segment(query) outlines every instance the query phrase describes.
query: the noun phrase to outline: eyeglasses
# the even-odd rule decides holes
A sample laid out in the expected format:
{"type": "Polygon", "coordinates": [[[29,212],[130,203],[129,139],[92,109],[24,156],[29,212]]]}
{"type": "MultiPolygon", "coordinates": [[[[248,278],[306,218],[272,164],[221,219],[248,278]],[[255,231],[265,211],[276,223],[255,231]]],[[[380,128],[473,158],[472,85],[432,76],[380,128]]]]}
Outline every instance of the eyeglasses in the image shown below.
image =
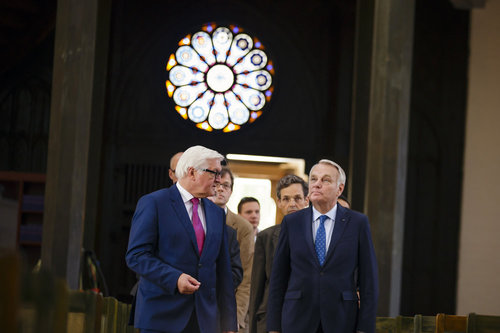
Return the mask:
{"type": "Polygon", "coordinates": [[[223,188],[225,190],[229,190],[231,189],[231,185],[227,183],[217,183],[216,186],[219,187],[219,186],[223,188]]]}
{"type": "Polygon", "coordinates": [[[280,200],[286,203],[288,203],[292,201],[292,200],[299,204],[301,202],[305,199],[301,196],[289,197],[285,196],[280,200]]]}
{"type": "Polygon", "coordinates": [[[221,173],[220,171],[216,171],[208,169],[204,168],[206,169],[201,169],[201,171],[208,172],[214,175],[214,178],[219,178],[221,177],[221,173]]]}

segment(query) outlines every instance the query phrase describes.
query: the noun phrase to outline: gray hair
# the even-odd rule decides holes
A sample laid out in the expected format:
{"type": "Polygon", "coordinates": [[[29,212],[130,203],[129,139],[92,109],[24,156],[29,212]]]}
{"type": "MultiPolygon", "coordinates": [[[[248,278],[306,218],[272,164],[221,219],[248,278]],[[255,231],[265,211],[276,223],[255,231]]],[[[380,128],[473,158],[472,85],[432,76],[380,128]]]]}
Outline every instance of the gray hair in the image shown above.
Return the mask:
{"type": "Polygon", "coordinates": [[[186,175],[189,168],[192,167],[197,170],[201,170],[208,167],[207,160],[216,159],[214,160],[224,161],[224,156],[214,150],[209,149],[200,145],[198,145],[189,148],[183,153],[179,160],[175,170],[175,174],[178,179],[182,178],[186,175]]]}
{"type": "MultiPolygon", "coordinates": [[[[339,176],[337,180],[337,185],[343,184],[344,185],[345,185],[346,179],[346,175],[344,171],[340,165],[330,160],[326,159],[322,159],[312,167],[310,173],[313,169],[315,167],[320,164],[324,164],[333,166],[334,167],[338,170],[339,174],[339,176]]],[[[310,178],[310,174],[309,175],[310,178]]]]}

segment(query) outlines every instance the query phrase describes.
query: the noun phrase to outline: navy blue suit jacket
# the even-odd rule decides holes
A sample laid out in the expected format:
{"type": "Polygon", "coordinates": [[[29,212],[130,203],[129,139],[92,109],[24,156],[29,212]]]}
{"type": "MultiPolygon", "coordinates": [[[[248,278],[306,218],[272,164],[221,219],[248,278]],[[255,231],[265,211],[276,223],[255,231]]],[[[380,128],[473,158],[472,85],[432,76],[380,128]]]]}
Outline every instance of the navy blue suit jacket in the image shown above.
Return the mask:
{"type": "Polygon", "coordinates": [[[198,251],[194,228],[176,185],[143,196],[139,201],[132,222],[126,260],[128,267],[141,276],[136,298],[135,323],[136,328],[156,330],[164,332],[179,332],[184,329],[194,309],[196,313],[201,332],[213,333],[222,330],[237,330],[236,307],[227,241],[224,211],[207,199],[202,199],[206,223],[206,236],[201,258],[198,251]],[[201,283],[199,290],[191,295],[180,294],[177,289],[177,280],[182,273],[189,274],[201,283]]]}
{"type": "Polygon", "coordinates": [[[312,233],[312,207],[287,215],[283,220],[278,245],[274,259],[271,277],[267,321],[267,331],[281,331],[285,333],[315,332],[321,321],[323,332],[353,332],[357,330],[370,333],[375,332],[375,323],[378,295],[378,270],[367,216],[337,205],[337,213],[331,240],[323,267],[320,266],[315,250],[312,233]],[[361,305],[358,310],[358,298],[356,292],[358,285],[361,297],[361,305]]]}

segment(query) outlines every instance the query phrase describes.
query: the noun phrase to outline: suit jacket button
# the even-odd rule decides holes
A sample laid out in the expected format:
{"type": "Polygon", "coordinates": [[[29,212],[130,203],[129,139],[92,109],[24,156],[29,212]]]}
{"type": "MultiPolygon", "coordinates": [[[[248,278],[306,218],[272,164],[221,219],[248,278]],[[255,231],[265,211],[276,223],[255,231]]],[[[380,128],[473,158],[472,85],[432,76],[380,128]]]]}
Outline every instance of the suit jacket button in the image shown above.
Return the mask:
{"type": "Polygon", "coordinates": [[[324,272],[320,272],[320,275],[323,276],[324,274],[324,272]]]}
{"type": "Polygon", "coordinates": [[[200,264],[199,262],[198,267],[201,268],[202,266],[201,262],[200,264]]]}

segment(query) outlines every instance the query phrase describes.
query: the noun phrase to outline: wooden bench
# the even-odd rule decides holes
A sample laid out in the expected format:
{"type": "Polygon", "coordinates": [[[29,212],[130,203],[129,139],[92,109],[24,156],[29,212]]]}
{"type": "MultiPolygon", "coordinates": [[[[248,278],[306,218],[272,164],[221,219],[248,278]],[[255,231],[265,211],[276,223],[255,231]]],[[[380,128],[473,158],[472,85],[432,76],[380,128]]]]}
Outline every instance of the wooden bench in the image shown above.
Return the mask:
{"type": "Polygon", "coordinates": [[[442,313],[438,313],[436,317],[436,333],[465,333],[467,328],[467,317],[465,316],[447,315],[442,313]]]}
{"type": "Polygon", "coordinates": [[[496,333],[500,332],[500,316],[485,315],[481,315],[473,313],[469,313],[467,321],[467,328],[466,333],[496,333]]]}

